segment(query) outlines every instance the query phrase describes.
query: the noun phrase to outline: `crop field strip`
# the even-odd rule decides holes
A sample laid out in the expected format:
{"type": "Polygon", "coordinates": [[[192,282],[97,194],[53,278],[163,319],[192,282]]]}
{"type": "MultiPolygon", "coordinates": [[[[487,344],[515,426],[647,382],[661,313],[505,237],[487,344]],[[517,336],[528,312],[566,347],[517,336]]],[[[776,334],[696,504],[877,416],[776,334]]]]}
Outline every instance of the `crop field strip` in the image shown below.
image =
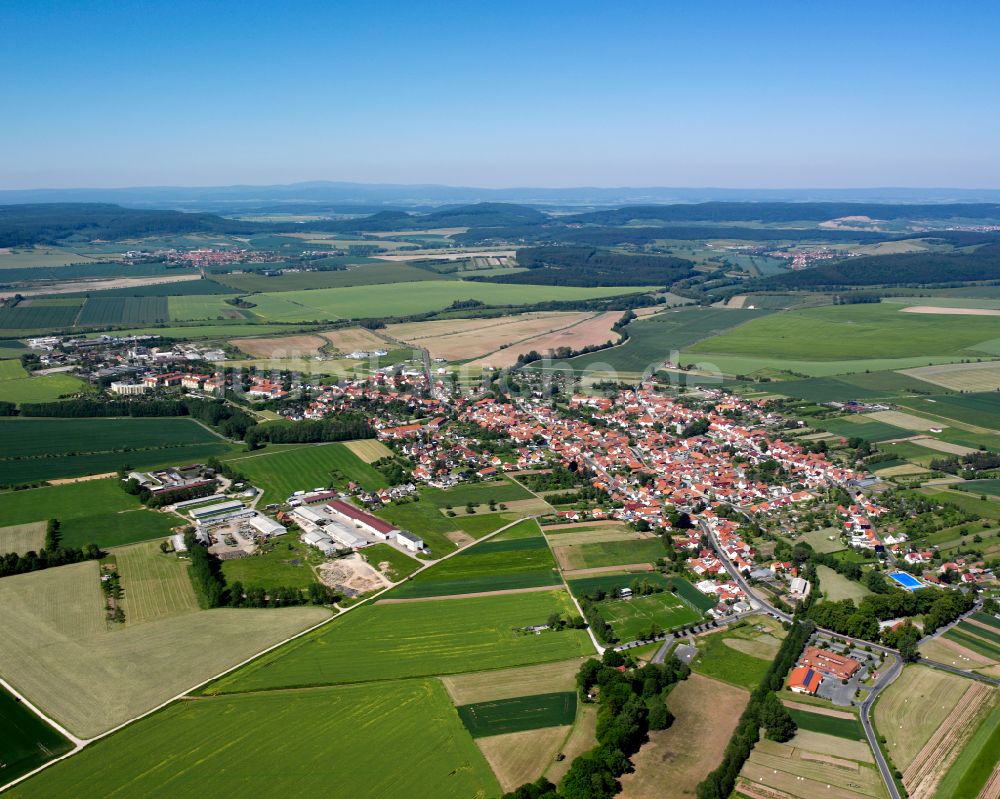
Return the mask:
{"type": "Polygon", "coordinates": [[[553,552],[563,571],[569,571],[599,567],[634,564],[646,562],[651,563],[666,555],[666,550],[659,538],[624,541],[615,541],[565,546],[555,544],[553,552]]]}
{"type": "Polygon", "coordinates": [[[136,723],[12,790],[11,797],[57,799],[101,797],[123,793],[168,799],[197,785],[199,794],[228,799],[245,796],[247,784],[252,784],[254,797],[281,799],[290,795],[373,796],[497,796],[501,790],[487,763],[462,726],[442,687],[434,680],[413,680],[369,685],[331,687],[302,692],[283,692],[209,698],[176,703],[156,716],[136,723]],[[331,771],[331,742],[335,742],[337,762],[351,765],[331,771]],[[226,743],[204,748],[207,740],[226,743]],[[380,746],[371,746],[372,735],[380,746]]]}
{"type": "Polygon", "coordinates": [[[142,508],[138,500],[121,489],[114,478],[110,478],[20,491],[0,491],[0,517],[11,524],[22,524],[55,518],[60,520],[63,547],[81,547],[89,543],[104,547],[116,546],[166,536],[178,522],[177,518],[142,508]]]}
{"type": "Polygon", "coordinates": [[[445,602],[430,602],[366,605],[279,650],[264,656],[208,687],[205,692],[235,692],[460,673],[486,668],[503,668],[566,659],[591,653],[592,649],[586,633],[576,630],[535,634],[518,634],[514,629],[545,623],[552,612],[571,614],[574,608],[564,590],[457,599],[445,602]],[[370,631],[379,630],[377,639],[370,631]]]}
{"type": "Polygon", "coordinates": [[[477,738],[549,727],[572,725],[576,714],[577,698],[575,690],[566,692],[546,693],[488,701],[458,706],[457,711],[460,719],[473,738],[477,738]]]}
{"type": "Polygon", "coordinates": [[[8,692],[0,688],[0,784],[4,784],[26,774],[51,759],[60,756],[72,748],[71,743],[8,692]]]}
{"type": "Polygon", "coordinates": [[[865,740],[864,732],[858,718],[840,718],[795,708],[788,708],[789,713],[800,729],[811,731],[849,740],[865,740]]]}
{"type": "Polygon", "coordinates": [[[155,541],[115,549],[114,553],[124,593],[122,604],[127,624],[136,624],[197,611],[198,603],[188,573],[188,561],[160,552],[159,546],[155,541]]]}

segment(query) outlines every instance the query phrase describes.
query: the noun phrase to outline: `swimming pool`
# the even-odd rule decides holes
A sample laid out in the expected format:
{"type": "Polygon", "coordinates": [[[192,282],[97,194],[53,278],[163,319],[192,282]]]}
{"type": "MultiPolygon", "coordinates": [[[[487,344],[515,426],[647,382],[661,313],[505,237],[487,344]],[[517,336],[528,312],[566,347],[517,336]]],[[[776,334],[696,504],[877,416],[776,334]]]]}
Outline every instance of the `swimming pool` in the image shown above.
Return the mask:
{"type": "Polygon", "coordinates": [[[900,571],[888,573],[888,576],[906,590],[913,591],[922,587],[922,583],[908,573],[900,571]]]}

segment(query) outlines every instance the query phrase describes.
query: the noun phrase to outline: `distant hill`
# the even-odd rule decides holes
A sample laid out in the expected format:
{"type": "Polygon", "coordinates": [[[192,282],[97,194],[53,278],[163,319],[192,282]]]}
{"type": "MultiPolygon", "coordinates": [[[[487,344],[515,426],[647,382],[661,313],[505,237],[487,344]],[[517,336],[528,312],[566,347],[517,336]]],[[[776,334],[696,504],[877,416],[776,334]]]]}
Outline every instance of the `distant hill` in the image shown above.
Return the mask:
{"type": "Polygon", "coordinates": [[[72,238],[87,240],[117,240],[147,236],[197,233],[250,234],[266,229],[274,230],[274,226],[230,220],[211,214],[172,211],[127,209],[111,204],[70,203],[66,204],[29,204],[0,206],[0,247],[28,246],[36,244],[58,244],[72,238]]]}
{"type": "Polygon", "coordinates": [[[332,232],[363,232],[393,230],[424,230],[455,227],[483,227],[537,225],[550,220],[546,214],[525,206],[503,203],[479,203],[446,208],[422,214],[399,211],[382,211],[364,218],[338,221],[309,223],[310,229],[332,232]]]}
{"type": "Polygon", "coordinates": [[[970,219],[1000,219],[1000,204],[986,203],[926,204],[886,204],[864,203],[812,202],[708,202],[691,204],[630,206],[562,217],[564,223],[607,225],[624,225],[634,221],[685,222],[748,222],[776,223],[801,221],[818,222],[852,216],[864,216],[880,220],[909,219],[942,220],[955,218],[970,219]]]}

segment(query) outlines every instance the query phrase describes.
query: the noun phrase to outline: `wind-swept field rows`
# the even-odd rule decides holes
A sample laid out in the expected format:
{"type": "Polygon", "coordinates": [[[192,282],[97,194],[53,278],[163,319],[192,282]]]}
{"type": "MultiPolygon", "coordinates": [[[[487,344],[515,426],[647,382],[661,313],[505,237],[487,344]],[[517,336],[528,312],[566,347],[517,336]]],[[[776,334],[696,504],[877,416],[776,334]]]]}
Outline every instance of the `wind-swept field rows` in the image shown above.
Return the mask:
{"type": "Polygon", "coordinates": [[[14,789],[9,796],[66,799],[128,795],[168,799],[191,792],[220,799],[240,799],[249,795],[266,799],[321,795],[341,799],[364,796],[461,797],[497,796],[501,790],[486,762],[457,717],[442,687],[434,680],[407,681],[183,701],[91,747],[14,789]]]}
{"type": "Polygon", "coordinates": [[[122,604],[127,625],[141,623],[197,611],[198,604],[188,573],[189,563],[173,555],[162,553],[157,542],[146,542],[116,549],[114,552],[124,594],[122,604]]]}

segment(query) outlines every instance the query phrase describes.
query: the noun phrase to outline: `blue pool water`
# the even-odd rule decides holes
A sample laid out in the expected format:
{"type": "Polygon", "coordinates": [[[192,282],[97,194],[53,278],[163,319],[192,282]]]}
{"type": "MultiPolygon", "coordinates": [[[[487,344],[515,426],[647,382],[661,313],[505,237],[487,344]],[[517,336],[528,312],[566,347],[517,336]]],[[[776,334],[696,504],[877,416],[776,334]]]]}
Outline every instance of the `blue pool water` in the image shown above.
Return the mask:
{"type": "Polygon", "coordinates": [[[896,572],[892,572],[887,575],[889,577],[905,589],[912,591],[922,587],[922,584],[915,578],[906,572],[898,571],[896,572]]]}

